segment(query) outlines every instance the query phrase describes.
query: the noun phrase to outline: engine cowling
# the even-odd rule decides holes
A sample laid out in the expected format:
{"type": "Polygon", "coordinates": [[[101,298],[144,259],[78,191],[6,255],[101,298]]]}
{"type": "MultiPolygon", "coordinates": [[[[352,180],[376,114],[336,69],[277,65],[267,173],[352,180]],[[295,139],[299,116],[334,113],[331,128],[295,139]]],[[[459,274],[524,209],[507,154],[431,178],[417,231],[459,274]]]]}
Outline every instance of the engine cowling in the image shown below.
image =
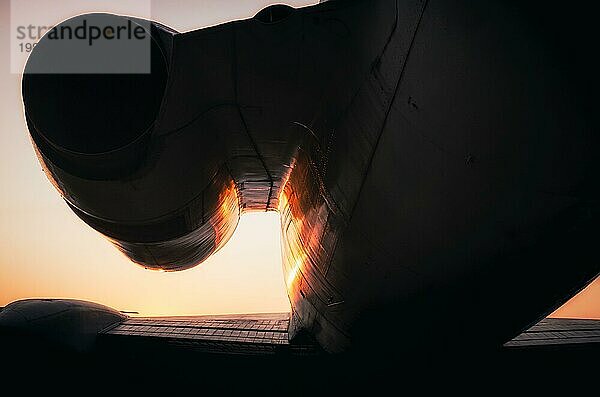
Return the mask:
{"type": "Polygon", "coordinates": [[[70,19],[60,24],[42,38],[29,58],[23,78],[23,98],[27,123],[36,152],[48,177],[74,212],[89,225],[106,236],[133,261],[147,268],[168,271],[185,269],[200,263],[224,244],[233,233],[239,217],[239,206],[234,182],[224,166],[213,156],[218,150],[214,141],[203,139],[199,130],[167,137],[156,133],[160,124],[161,106],[169,76],[169,61],[174,31],[156,23],[108,14],[87,14],[70,19]],[[85,41],[64,35],[80,27],[111,27],[113,34],[122,26],[148,35],[147,40],[128,41],[128,52],[105,37],[87,47],[85,41]],[[149,51],[149,73],[127,72],[144,51],[149,51]],[[86,57],[99,57],[93,62],[105,62],[100,68],[111,73],[89,73],[90,61],[86,57]],[[196,161],[199,156],[207,161],[196,161]],[[52,37],[62,32],[63,36],[52,37]]]}

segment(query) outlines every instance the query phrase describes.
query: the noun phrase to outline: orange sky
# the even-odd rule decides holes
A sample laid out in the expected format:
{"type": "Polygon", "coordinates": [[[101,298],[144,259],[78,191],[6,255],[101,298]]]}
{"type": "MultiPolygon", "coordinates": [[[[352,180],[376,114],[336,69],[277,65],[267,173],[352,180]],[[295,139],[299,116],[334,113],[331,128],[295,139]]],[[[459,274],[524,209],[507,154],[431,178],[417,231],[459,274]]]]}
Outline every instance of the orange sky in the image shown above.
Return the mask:
{"type": "MultiPolygon", "coordinates": [[[[10,73],[10,9],[8,0],[0,0],[0,49],[3,53],[0,69],[0,156],[3,162],[0,170],[0,307],[15,300],[32,297],[64,297],[91,300],[122,310],[138,311],[145,315],[181,315],[289,311],[289,302],[286,295],[281,264],[279,220],[277,213],[256,213],[243,216],[234,235],[224,248],[201,265],[187,271],[172,273],[151,272],[131,263],[99,234],[87,226],[70,211],[45,177],[31,147],[23,116],[20,92],[20,75],[10,73]]],[[[189,30],[251,16],[271,2],[263,0],[161,0],[152,2],[152,17],[181,31],[189,30]]],[[[600,280],[597,280],[557,312],[558,316],[600,318],[600,280]]],[[[299,0],[286,3],[297,6],[316,2],[299,0]]]]}

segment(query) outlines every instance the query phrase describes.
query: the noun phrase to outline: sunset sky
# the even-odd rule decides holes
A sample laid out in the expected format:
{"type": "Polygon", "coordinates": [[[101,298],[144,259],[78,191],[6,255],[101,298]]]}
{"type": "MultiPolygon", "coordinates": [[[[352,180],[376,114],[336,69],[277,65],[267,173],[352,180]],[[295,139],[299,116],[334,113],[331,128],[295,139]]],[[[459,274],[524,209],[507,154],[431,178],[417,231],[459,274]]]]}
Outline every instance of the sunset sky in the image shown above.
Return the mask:
{"type": "MultiPolygon", "coordinates": [[[[289,311],[289,302],[286,295],[281,264],[279,217],[277,213],[254,213],[243,216],[234,235],[224,248],[201,265],[183,272],[163,273],[149,271],[130,262],[98,233],[83,223],[65,204],[44,175],[34,153],[25,124],[20,91],[21,75],[10,72],[11,46],[10,0],[0,0],[0,49],[3,53],[0,68],[0,156],[2,163],[0,174],[0,307],[15,300],[34,297],[57,297],[90,300],[122,310],[137,311],[144,315],[182,315],[289,311]]],[[[267,0],[154,0],[149,7],[152,18],[181,31],[185,31],[252,16],[271,2],[267,0]]],[[[600,318],[600,280],[597,280],[554,314],[565,317],[600,318]]],[[[45,1],[49,8],[36,11],[50,15],[47,23],[52,25],[62,20],[50,12],[55,2],[45,1]]],[[[285,1],[292,6],[308,5],[318,1],[285,1]]],[[[93,9],[78,9],[69,14],[61,14],[63,18],[93,9]]],[[[97,11],[117,11],[105,6],[97,11]]],[[[94,2],[80,2],[87,5],[94,2]]]]}

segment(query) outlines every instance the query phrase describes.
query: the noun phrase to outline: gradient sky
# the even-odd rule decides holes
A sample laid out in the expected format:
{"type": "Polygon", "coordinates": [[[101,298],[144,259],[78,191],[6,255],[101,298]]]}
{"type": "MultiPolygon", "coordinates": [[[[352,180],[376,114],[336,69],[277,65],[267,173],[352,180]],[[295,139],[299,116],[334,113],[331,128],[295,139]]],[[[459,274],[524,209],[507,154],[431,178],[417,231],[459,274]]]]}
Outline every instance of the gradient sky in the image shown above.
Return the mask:
{"type": "MultiPolygon", "coordinates": [[[[0,0],[0,49],[3,53],[0,68],[0,176],[0,307],[18,299],[34,297],[58,297],[91,300],[122,310],[137,311],[144,315],[182,315],[289,311],[289,303],[285,291],[281,264],[279,218],[277,213],[254,213],[243,216],[234,235],[224,248],[201,265],[183,272],[163,273],[149,271],[130,262],[99,234],[80,221],[67,207],[44,175],[33,151],[25,125],[20,92],[20,75],[10,73],[10,19],[10,0],[0,0]]],[[[180,31],[186,31],[237,19],[250,17],[272,2],[264,0],[156,0],[151,2],[151,13],[153,18],[180,31]]],[[[553,315],[566,317],[600,318],[600,279],[598,279],[553,315]]],[[[292,6],[302,6],[316,1],[285,1],[292,6]]],[[[49,10],[54,3],[47,0],[49,10]]]]}

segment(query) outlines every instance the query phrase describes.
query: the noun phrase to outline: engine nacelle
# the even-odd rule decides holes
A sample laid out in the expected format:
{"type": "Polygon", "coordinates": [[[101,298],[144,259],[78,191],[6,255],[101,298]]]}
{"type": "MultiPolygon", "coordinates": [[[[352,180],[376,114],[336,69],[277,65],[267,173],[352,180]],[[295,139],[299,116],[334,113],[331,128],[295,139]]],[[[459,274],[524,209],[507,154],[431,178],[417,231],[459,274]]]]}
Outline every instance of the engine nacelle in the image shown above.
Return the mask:
{"type": "Polygon", "coordinates": [[[203,139],[199,128],[192,133],[162,135],[157,133],[160,123],[161,107],[169,75],[169,61],[174,31],[155,23],[109,14],[88,14],[69,19],[48,32],[35,48],[28,61],[23,79],[23,97],[27,122],[38,157],[48,177],[75,213],[89,225],[106,236],[133,261],[151,269],[182,270],[200,263],[224,244],[235,229],[239,216],[239,207],[235,186],[225,166],[206,153],[218,153],[215,140],[203,139]],[[113,35],[122,27],[148,35],[145,40],[128,40],[127,47],[114,45],[105,37],[93,42],[65,36],[77,32],[84,34],[83,28],[99,27],[113,35]],[[140,56],[148,55],[149,73],[127,72],[140,56]],[[88,60],[94,57],[103,73],[89,73],[95,65],[88,60]]]}

